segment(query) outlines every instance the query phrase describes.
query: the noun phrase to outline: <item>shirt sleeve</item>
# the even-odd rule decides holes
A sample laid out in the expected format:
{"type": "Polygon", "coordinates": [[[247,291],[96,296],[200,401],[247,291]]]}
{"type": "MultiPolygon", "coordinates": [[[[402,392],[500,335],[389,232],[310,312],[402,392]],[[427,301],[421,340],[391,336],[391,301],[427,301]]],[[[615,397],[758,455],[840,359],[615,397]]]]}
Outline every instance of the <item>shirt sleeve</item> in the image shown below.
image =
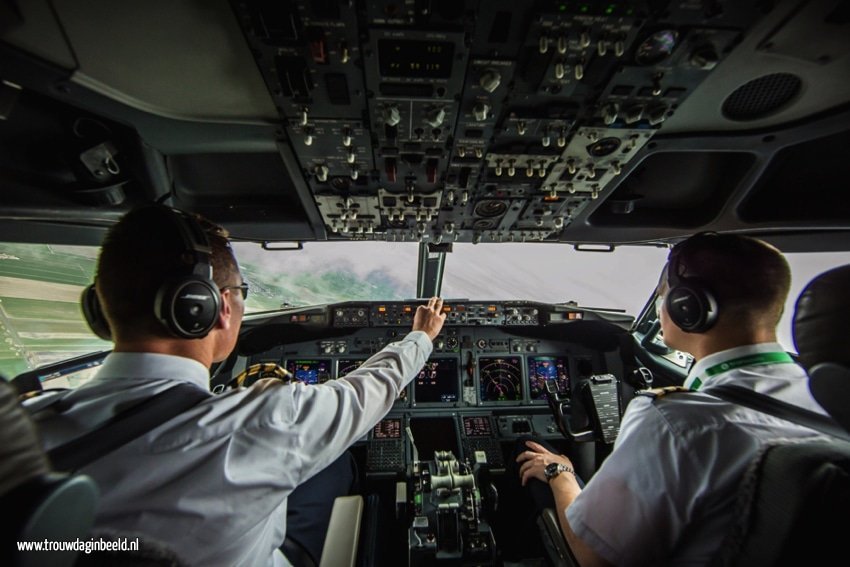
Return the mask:
{"type": "Polygon", "coordinates": [[[299,484],[324,468],[343,453],[347,448],[363,436],[389,412],[402,389],[417,375],[432,352],[433,345],[426,332],[410,332],[404,339],[387,346],[344,377],[317,385],[293,384],[286,386],[276,384],[272,387],[279,396],[272,407],[273,417],[268,428],[260,428],[259,435],[268,434],[268,442],[281,443],[277,449],[286,456],[287,473],[293,475],[292,482],[299,484]]]}
{"type": "Polygon", "coordinates": [[[674,434],[669,423],[648,398],[636,398],[631,402],[623,420],[615,448],[565,513],[570,526],[579,537],[605,559],[616,565],[648,565],[664,563],[687,523],[696,495],[694,486],[687,480],[698,474],[698,468],[681,446],[680,435],[674,434]]]}

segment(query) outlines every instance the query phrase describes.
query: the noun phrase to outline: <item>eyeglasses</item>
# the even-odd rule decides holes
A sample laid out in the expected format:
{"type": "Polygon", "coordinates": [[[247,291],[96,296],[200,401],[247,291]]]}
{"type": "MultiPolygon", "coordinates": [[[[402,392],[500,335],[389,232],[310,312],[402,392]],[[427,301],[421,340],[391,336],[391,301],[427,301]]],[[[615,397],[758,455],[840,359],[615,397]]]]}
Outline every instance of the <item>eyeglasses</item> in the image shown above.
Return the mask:
{"type": "Polygon", "coordinates": [[[243,283],[239,285],[224,286],[220,288],[220,292],[226,289],[240,289],[244,301],[247,299],[249,287],[247,283],[243,283]]]}

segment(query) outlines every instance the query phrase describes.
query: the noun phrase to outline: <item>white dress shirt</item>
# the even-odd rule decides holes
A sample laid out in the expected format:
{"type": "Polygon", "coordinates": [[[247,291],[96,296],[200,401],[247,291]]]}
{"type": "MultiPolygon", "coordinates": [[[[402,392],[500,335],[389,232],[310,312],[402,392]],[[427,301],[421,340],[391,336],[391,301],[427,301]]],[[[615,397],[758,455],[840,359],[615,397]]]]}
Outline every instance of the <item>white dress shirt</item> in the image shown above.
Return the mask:
{"type": "MultiPolygon", "coordinates": [[[[294,488],[330,464],[388,413],[401,390],[413,379],[430,355],[433,345],[425,332],[412,332],[399,342],[391,344],[343,378],[319,385],[285,384],[273,379],[260,380],[255,385],[214,396],[79,471],[95,479],[101,491],[96,528],[138,532],[164,542],[190,564],[231,566],[286,565],[286,560],[278,550],[286,534],[287,496],[294,488]]],[[[67,394],[73,408],[61,416],[40,424],[46,450],[65,443],[93,429],[120,410],[125,403],[148,398],[182,381],[209,390],[209,370],[192,359],[158,354],[111,353],[93,381],[67,394]]]]}
{"type": "Polygon", "coordinates": [[[776,359],[785,354],[782,346],[775,342],[730,349],[707,356],[693,367],[685,384],[702,384],[697,392],[669,394],[658,401],[640,395],[631,401],[625,413],[613,451],[566,512],[572,530],[602,557],[618,566],[645,565],[705,565],[711,562],[733,521],[736,491],[748,464],[766,442],[782,438],[797,439],[821,435],[814,431],[769,415],[707,395],[716,384],[736,384],[818,413],[826,414],[811,396],[805,371],[793,362],[757,362],[773,353],[776,359]]]}

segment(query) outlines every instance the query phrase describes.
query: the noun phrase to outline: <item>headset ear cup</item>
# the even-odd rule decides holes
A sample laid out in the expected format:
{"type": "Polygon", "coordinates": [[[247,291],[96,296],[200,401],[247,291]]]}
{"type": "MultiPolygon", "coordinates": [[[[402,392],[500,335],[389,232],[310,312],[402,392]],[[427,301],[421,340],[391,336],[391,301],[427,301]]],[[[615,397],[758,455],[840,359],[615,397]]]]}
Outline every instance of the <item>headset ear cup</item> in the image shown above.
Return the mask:
{"type": "Polygon", "coordinates": [[[717,303],[712,294],[703,288],[690,283],[677,285],[667,291],[665,301],[665,306],[671,321],[684,331],[690,333],[699,333],[707,331],[716,323],[718,312],[717,303]]]}
{"type": "Polygon", "coordinates": [[[169,330],[173,334],[182,338],[202,338],[206,336],[216,323],[220,310],[221,300],[218,288],[210,281],[194,276],[189,276],[184,278],[170,281],[159,288],[155,301],[155,315],[169,330]]]}
{"type": "Polygon", "coordinates": [[[81,297],[81,305],[83,314],[86,321],[93,333],[103,340],[112,341],[110,326],[104,314],[96,292],[95,284],[91,284],[83,290],[81,297]]]}

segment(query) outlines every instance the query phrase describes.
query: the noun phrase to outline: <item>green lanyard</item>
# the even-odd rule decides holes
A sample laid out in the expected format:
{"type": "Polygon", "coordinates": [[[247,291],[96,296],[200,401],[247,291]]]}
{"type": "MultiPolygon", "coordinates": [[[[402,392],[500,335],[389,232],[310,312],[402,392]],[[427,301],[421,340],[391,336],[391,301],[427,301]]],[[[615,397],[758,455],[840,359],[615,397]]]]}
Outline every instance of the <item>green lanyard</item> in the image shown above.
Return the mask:
{"type": "MultiPolygon", "coordinates": [[[[712,377],[730,370],[751,366],[761,365],[771,363],[793,363],[794,361],[788,353],[784,352],[770,352],[766,353],[759,353],[732,359],[712,366],[706,369],[704,373],[705,377],[712,377]]],[[[690,385],[690,389],[696,391],[704,383],[698,375],[690,385]]]]}

